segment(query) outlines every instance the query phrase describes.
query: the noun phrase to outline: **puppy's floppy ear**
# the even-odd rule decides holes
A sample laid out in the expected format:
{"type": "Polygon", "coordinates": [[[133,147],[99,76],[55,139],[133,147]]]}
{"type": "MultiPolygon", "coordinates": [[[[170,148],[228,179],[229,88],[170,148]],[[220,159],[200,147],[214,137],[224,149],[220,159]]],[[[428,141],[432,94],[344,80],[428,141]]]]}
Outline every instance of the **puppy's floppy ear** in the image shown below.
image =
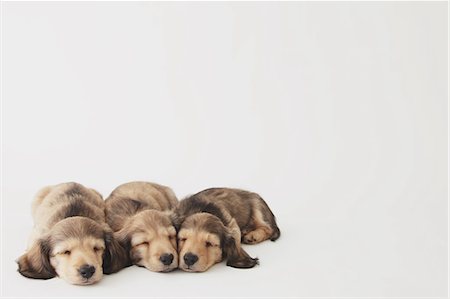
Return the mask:
{"type": "Polygon", "coordinates": [[[237,243],[234,237],[230,234],[226,233],[223,243],[223,257],[227,259],[227,265],[236,268],[251,268],[258,264],[258,258],[254,258],[250,257],[246,251],[237,243]]]}
{"type": "Polygon", "coordinates": [[[18,266],[18,272],[24,276],[29,278],[42,279],[48,279],[52,278],[56,276],[56,272],[51,265],[50,260],[50,253],[51,249],[49,240],[47,238],[37,240],[30,249],[17,260],[18,266]]]}
{"type": "Polygon", "coordinates": [[[124,227],[118,231],[113,233],[113,236],[122,247],[123,248],[124,248],[126,252],[129,252],[131,249],[131,242],[129,234],[129,230],[127,226],[124,227]]]}
{"type": "Polygon", "coordinates": [[[126,267],[131,265],[127,251],[125,249],[118,241],[113,235],[112,231],[104,231],[104,235],[105,247],[106,245],[105,251],[103,255],[103,266],[102,264],[104,274],[111,274],[117,272],[122,269],[126,267]]]}

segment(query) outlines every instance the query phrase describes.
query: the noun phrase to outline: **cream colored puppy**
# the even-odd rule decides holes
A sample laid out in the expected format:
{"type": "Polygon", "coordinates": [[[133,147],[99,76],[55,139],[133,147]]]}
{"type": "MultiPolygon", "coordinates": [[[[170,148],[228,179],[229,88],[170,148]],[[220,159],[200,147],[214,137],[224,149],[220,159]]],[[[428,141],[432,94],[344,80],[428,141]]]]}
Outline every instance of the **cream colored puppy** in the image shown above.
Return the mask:
{"type": "Polygon", "coordinates": [[[106,209],[107,221],[113,230],[116,238],[127,251],[130,259],[133,264],[144,267],[152,271],[161,272],[167,272],[177,268],[178,262],[176,232],[171,220],[172,209],[176,207],[178,201],[174,193],[169,187],[147,182],[131,182],[118,186],[106,200],[106,209]]]}
{"type": "Polygon", "coordinates": [[[27,252],[18,259],[18,271],[25,277],[40,279],[48,279],[57,276],[72,284],[85,285],[92,284],[99,281],[104,274],[114,273],[126,265],[126,252],[114,238],[111,230],[105,222],[104,201],[99,193],[76,183],[64,183],[58,185],[46,187],[40,190],[36,196],[32,205],[32,213],[34,221],[34,228],[30,238],[27,252]]]}

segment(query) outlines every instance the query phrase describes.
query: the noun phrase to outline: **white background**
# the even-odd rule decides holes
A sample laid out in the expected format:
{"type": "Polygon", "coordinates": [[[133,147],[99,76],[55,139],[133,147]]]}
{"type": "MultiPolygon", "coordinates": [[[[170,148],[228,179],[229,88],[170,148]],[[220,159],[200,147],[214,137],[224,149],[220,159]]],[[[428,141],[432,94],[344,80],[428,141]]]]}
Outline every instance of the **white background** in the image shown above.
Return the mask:
{"type": "Polygon", "coordinates": [[[2,17],[3,186],[2,191],[2,296],[173,296],[241,296],[248,297],[273,296],[404,296],[447,296],[447,11],[447,2],[357,3],[144,3],[3,3],[2,17]],[[118,184],[133,180],[150,180],[171,186],[180,198],[211,186],[241,187],[260,193],[274,210],[283,234],[278,242],[245,247],[251,255],[260,257],[261,266],[244,271],[220,264],[199,275],[178,271],[164,275],[133,267],[104,278],[99,284],[87,287],[72,286],[57,278],[46,281],[26,279],[18,274],[14,260],[24,252],[31,227],[30,205],[33,195],[41,186],[74,180],[108,195],[118,184]]]}

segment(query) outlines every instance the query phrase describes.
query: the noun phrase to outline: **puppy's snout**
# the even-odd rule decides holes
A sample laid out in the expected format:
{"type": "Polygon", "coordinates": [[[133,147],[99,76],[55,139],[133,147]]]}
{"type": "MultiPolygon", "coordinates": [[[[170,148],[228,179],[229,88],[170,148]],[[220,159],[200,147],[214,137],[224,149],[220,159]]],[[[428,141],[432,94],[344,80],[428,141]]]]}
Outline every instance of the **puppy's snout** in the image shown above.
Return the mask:
{"type": "Polygon", "coordinates": [[[85,264],[86,265],[81,266],[79,270],[80,275],[84,278],[88,279],[93,276],[93,275],[95,272],[95,268],[94,266],[85,264]]]}
{"type": "Polygon", "coordinates": [[[164,254],[160,256],[160,260],[163,264],[167,266],[171,264],[172,263],[174,258],[173,254],[164,254]]]}
{"type": "Polygon", "coordinates": [[[186,265],[190,266],[194,264],[198,261],[198,256],[189,252],[184,255],[184,260],[186,264],[186,265]]]}

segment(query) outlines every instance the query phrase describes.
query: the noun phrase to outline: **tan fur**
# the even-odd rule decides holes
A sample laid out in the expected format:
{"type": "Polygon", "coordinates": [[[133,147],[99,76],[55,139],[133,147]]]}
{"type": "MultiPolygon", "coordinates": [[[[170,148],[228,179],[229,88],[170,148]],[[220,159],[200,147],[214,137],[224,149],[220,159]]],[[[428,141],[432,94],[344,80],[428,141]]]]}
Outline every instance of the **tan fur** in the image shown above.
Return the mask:
{"type": "Polygon", "coordinates": [[[117,239],[121,242],[122,246],[129,249],[129,257],[132,263],[146,268],[152,271],[161,272],[166,272],[175,269],[178,265],[178,259],[176,239],[176,232],[171,220],[171,210],[176,206],[178,201],[172,190],[168,187],[153,183],[145,182],[130,182],[117,187],[106,200],[106,209],[107,221],[114,231],[117,239]],[[171,259],[170,265],[163,262],[165,257],[171,259]]]}
{"type": "Polygon", "coordinates": [[[64,183],[58,185],[45,187],[38,192],[32,204],[32,211],[34,222],[34,228],[29,240],[27,252],[18,259],[19,271],[22,275],[31,278],[49,279],[57,275],[72,284],[91,284],[99,281],[104,273],[111,273],[116,271],[116,267],[110,268],[110,258],[116,254],[120,255],[125,251],[113,243],[112,232],[105,222],[104,201],[98,192],[76,183],[64,183]],[[96,271],[89,277],[83,277],[81,273],[85,267],[92,267],[96,271]],[[104,263],[104,254],[108,255],[108,261],[104,263]],[[113,246],[114,250],[110,251],[113,246]]]}
{"type": "Polygon", "coordinates": [[[102,254],[105,249],[105,245],[102,239],[99,239],[91,237],[87,237],[82,240],[75,238],[69,238],[55,246],[50,259],[51,264],[60,278],[75,284],[85,284],[85,280],[80,275],[78,270],[84,265],[95,265],[96,270],[93,276],[88,283],[93,283],[99,281],[102,277],[101,264],[102,266],[102,254]],[[70,249],[70,255],[64,253],[68,249],[70,249]],[[93,250],[93,248],[97,248],[97,250],[93,250]]]}
{"type": "Polygon", "coordinates": [[[200,227],[209,226],[207,222],[212,220],[204,213],[200,213],[195,215],[188,219],[184,229],[178,234],[178,239],[180,251],[179,256],[184,256],[189,253],[193,254],[201,258],[194,265],[188,266],[183,259],[180,262],[180,268],[189,272],[201,272],[205,271],[215,264],[222,260],[221,238],[218,234],[203,229],[200,227]]]}
{"type": "Polygon", "coordinates": [[[273,230],[269,223],[265,221],[260,209],[256,208],[254,211],[252,219],[254,226],[252,230],[248,231],[242,231],[242,239],[243,243],[250,244],[254,244],[259,243],[268,239],[273,235],[273,230]]]}

